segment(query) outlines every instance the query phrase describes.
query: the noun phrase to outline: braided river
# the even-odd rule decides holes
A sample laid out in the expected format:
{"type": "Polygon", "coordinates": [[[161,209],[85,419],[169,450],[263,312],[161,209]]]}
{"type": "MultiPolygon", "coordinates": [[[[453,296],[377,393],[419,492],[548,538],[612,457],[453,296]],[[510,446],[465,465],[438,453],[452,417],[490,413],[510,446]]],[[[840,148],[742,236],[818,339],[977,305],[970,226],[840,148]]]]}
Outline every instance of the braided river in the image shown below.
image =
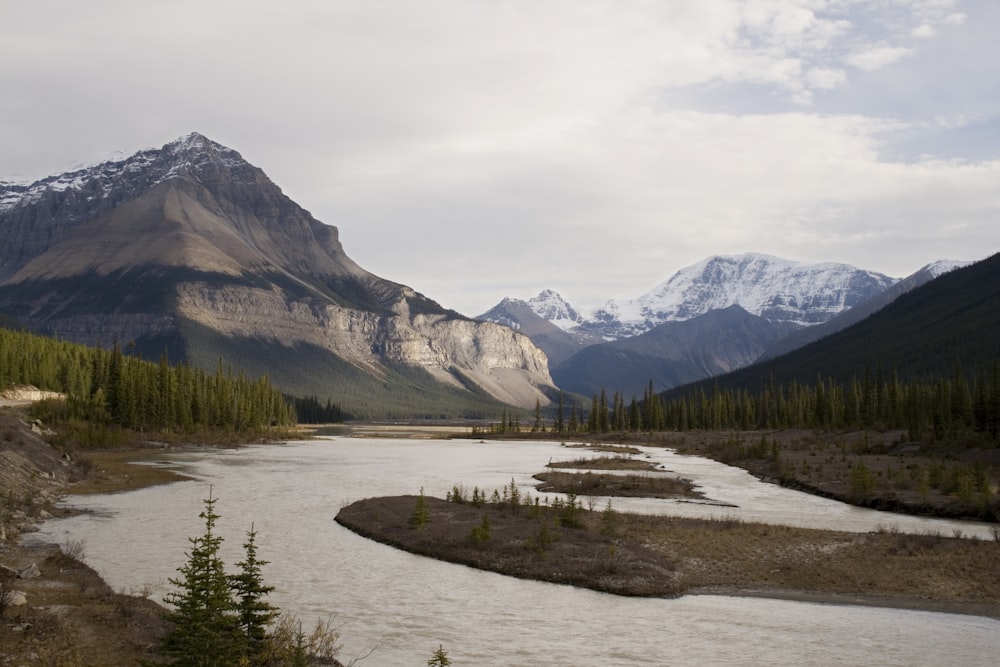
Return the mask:
{"type": "MultiPolygon", "coordinates": [[[[523,492],[537,496],[531,475],[543,471],[547,462],[596,455],[556,443],[332,437],[276,445],[253,445],[237,449],[164,452],[156,465],[168,465],[189,476],[190,480],[119,494],[69,498],[65,504],[88,511],[72,517],[47,521],[31,540],[83,543],[87,561],[114,589],[163,596],[190,546],[188,539],[204,532],[199,514],[211,488],[223,538],[223,558],[231,570],[240,559],[246,532],[254,525],[266,583],[276,587],[270,602],[299,616],[306,630],[318,619],[332,618],[343,639],[340,661],[365,666],[423,666],[441,644],[454,665],[596,666],[671,665],[996,665],[1000,659],[1000,621],[984,617],[882,608],[705,595],[668,599],[627,598],[564,586],[516,579],[408,554],[358,536],[333,522],[341,506],[365,497],[419,493],[442,497],[456,484],[492,491],[514,481],[523,492]]],[[[758,481],[744,471],[698,457],[681,456],[665,449],[643,448],[641,456],[659,464],[664,472],[692,479],[708,499],[704,504],[669,500],[612,499],[615,510],[687,516],[709,516],[861,532],[885,529],[993,538],[987,524],[916,518],[857,508],[758,481]]],[[[603,509],[607,499],[586,500],[603,509]]]]}

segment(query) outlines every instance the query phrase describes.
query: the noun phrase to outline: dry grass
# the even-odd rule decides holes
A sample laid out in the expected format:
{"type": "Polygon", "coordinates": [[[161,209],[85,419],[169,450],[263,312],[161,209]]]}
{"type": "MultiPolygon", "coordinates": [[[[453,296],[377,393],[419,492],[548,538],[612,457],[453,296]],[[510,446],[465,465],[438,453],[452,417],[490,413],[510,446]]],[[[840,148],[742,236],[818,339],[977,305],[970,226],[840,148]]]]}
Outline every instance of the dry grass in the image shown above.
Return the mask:
{"type": "Polygon", "coordinates": [[[383,543],[414,553],[517,577],[572,585],[629,596],[673,596],[679,593],[673,571],[674,565],[672,557],[637,543],[623,541],[595,530],[565,528],[560,525],[555,508],[543,507],[536,514],[523,506],[516,514],[493,507],[476,507],[469,504],[457,504],[434,498],[425,498],[430,520],[419,529],[412,528],[409,519],[417,502],[416,495],[360,500],[341,509],[335,520],[357,533],[383,543]]]}
{"type": "Polygon", "coordinates": [[[624,455],[616,455],[613,456],[583,457],[571,460],[549,462],[546,467],[555,468],[574,468],[596,470],[645,470],[652,471],[657,469],[657,464],[650,461],[639,459],[624,455]]]}
{"type": "Polygon", "coordinates": [[[681,586],[689,590],[702,587],[769,588],[864,596],[886,596],[988,606],[990,615],[1000,615],[1000,549],[999,543],[932,535],[911,535],[888,531],[858,534],[727,521],[697,520],[625,515],[620,522],[620,534],[676,558],[681,586]]]}
{"type": "Polygon", "coordinates": [[[581,496],[668,498],[686,497],[691,498],[702,498],[703,494],[695,490],[695,485],[691,480],[661,475],[607,474],[588,472],[583,473],[549,472],[535,474],[533,478],[543,482],[535,488],[541,492],[574,493],[581,496]]]}
{"type": "Polygon", "coordinates": [[[1000,617],[1000,543],[933,535],[908,535],[886,530],[869,535],[748,523],[733,519],[707,520],[613,513],[612,534],[608,534],[608,512],[582,512],[582,529],[560,528],[550,514],[521,511],[516,515],[493,508],[478,508],[427,498],[431,518],[422,530],[413,530],[407,524],[416,496],[362,500],[343,509],[336,520],[362,535],[419,554],[516,576],[570,584],[626,595],[671,596],[693,592],[714,592],[929,609],[1000,617]],[[491,539],[476,544],[470,537],[473,527],[481,523],[484,511],[489,517],[491,539]],[[548,549],[538,550],[538,535],[543,526],[554,532],[548,549]]]}
{"type": "Polygon", "coordinates": [[[86,469],[86,475],[67,489],[70,493],[84,495],[128,491],[185,479],[183,475],[169,469],[153,465],[136,465],[136,463],[153,462],[159,453],[151,450],[119,449],[89,451],[79,455],[80,464],[86,469]]]}
{"type": "Polygon", "coordinates": [[[576,444],[563,444],[563,446],[569,449],[587,449],[592,451],[626,455],[638,455],[643,452],[635,446],[595,443],[578,443],[576,444]]]}

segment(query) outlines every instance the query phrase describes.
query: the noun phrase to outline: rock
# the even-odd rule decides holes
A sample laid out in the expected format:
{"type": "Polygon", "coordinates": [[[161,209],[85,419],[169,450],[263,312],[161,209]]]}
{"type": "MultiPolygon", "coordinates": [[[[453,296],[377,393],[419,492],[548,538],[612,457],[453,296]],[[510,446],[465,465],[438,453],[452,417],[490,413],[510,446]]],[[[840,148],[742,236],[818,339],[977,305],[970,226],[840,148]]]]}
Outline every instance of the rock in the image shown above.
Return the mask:
{"type": "Polygon", "coordinates": [[[7,599],[7,606],[14,607],[23,606],[27,604],[27,596],[23,592],[11,589],[11,590],[6,591],[7,599]]]}
{"type": "Polygon", "coordinates": [[[22,569],[18,573],[18,578],[23,579],[32,579],[40,577],[41,573],[36,563],[32,563],[32,564],[22,569]]]}

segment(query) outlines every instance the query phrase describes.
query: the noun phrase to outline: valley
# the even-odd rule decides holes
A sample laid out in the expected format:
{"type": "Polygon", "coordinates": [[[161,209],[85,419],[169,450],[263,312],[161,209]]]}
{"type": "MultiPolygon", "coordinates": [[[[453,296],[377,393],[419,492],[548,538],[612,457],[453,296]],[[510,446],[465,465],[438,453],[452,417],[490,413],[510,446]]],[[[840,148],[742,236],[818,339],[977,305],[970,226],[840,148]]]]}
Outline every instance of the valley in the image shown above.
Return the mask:
{"type": "MultiPolygon", "coordinates": [[[[281,605],[360,617],[349,649],[362,656],[378,631],[396,637],[451,630],[467,588],[451,589],[455,562],[474,567],[466,586],[482,598],[494,586],[515,586],[501,604],[513,610],[526,598],[544,609],[551,582],[639,599],[636,647],[654,632],[641,619],[688,608],[681,622],[696,623],[716,595],[724,614],[754,599],[847,603],[885,609],[887,627],[908,608],[963,614],[980,622],[1000,618],[996,571],[1000,529],[1000,254],[972,264],[942,259],[900,279],[840,263],[805,264],[760,253],[712,256],[682,269],[643,295],[583,311],[549,289],[526,301],[508,297],[476,319],[453,311],[413,288],[370,273],[347,255],[336,227],[320,222],[235,151],[194,132],[156,149],[22,185],[0,183],[0,387],[37,393],[35,405],[4,410],[0,429],[5,501],[0,542],[5,589],[28,588],[28,603],[4,609],[4,650],[87,663],[100,649],[107,665],[162,658],[153,647],[165,632],[156,590],[178,565],[164,557],[184,545],[206,481],[237,501],[222,512],[268,531],[281,605]],[[424,581],[436,592],[431,625],[406,610],[422,608],[424,581]],[[348,420],[304,435],[302,421],[348,420]],[[42,580],[23,583],[16,577],[32,560],[42,580]],[[487,570],[513,576],[517,584],[480,578],[487,570]],[[157,534],[135,541],[138,527],[154,522],[157,534]],[[67,650],[52,648],[52,636],[73,638],[67,650]],[[321,562],[324,576],[307,574],[321,562]]],[[[475,646],[457,648],[469,660],[554,621],[511,617],[475,646]]],[[[833,615],[845,642],[853,633],[846,615],[813,605],[807,616],[833,615]]],[[[765,610],[751,632],[782,641],[765,610]]],[[[411,662],[434,649],[390,648],[386,654],[411,662]]],[[[598,617],[618,602],[587,597],[585,604],[598,617]]],[[[446,637],[450,648],[485,623],[446,637]]]]}

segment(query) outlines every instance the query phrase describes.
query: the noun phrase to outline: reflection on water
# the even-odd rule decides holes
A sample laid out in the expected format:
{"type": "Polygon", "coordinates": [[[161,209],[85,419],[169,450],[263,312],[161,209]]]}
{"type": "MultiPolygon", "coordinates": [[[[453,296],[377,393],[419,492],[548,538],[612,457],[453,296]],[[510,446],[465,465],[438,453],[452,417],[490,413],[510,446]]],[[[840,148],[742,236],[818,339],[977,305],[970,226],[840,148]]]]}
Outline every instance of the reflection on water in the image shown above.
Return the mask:
{"type": "MultiPolygon", "coordinates": [[[[98,512],[45,523],[40,539],[85,539],[88,562],[117,589],[131,590],[166,581],[184,561],[189,539],[204,529],[198,515],[212,485],[227,564],[237,562],[245,533],[254,522],[267,582],[277,587],[272,601],[306,620],[336,615],[348,658],[376,650],[362,665],[423,665],[441,643],[456,665],[942,665],[992,665],[1000,648],[1000,622],[980,617],[717,596],[692,596],[674,600],[623,598],[565,586],[520,580],[415,556],[361,538],[332,521],[341,506],[363,497],[419,492],[442,497],[455,483],[491,491],[512,481],[534,495],[532,476],[552,460],[579,458],[580,452],[556,444],[339,438],[281,445],[169,455],[197,479],[125,494],[72,499],[74,505],[98,512]]],[[[761,483],[743,471],[703,459],[646,448],[666,469],[696,481],[708,498],[734,507],[633,499],[613,499],[616,509],[691,516],[736,516],[752,520],[863,531],[894,523],[901,530],[988,535],[987,525],[917,519],[865,510],[761,483]]]]}

